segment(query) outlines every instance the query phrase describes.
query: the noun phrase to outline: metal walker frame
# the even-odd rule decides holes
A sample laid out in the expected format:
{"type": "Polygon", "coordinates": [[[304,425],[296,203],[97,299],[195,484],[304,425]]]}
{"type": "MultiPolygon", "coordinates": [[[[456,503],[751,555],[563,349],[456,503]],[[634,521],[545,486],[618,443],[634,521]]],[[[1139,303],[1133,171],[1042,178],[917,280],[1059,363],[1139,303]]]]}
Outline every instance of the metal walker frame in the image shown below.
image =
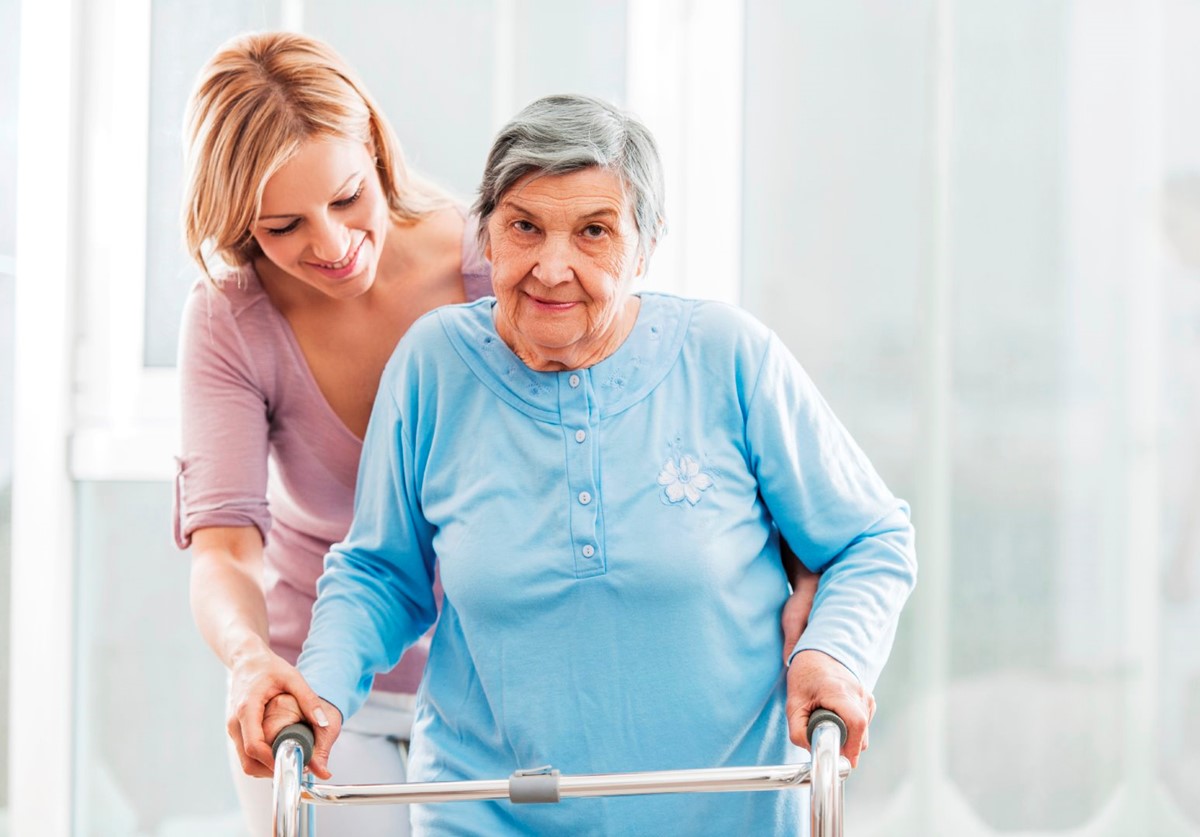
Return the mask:
{"type": "Polygon", "coordinates": [[[846,726],[837,715],[823,708],[813,712],[807,729],[813,759],[807,764],[715,768],[565,776],[549,767],[518,771],[506,779],[394,784],[322,784],[305,774],[304,766],[311,757],[314,739],[311,727],[299,723],[283,729],[274,741],[273,837],[316,837],[313,816],[317,805],[400,804],[505,799],[515,804],[553,804],[565,798],[674,793],[789,790],[806,784],[811,787],[810,837],[842,837],[843,782],[850,772],[849,762],[838,754],[846,736],[846,726]]]}

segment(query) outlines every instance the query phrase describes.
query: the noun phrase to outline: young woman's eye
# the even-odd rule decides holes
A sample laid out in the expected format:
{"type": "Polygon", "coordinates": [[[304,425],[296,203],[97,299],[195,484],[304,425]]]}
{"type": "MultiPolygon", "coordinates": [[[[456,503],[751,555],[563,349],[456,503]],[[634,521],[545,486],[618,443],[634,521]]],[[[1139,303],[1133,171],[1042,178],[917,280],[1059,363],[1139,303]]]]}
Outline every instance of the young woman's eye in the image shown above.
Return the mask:
{"type": "Polygon", "coordinates": [[[354,194],[347,198],[335,201],[333,205],[339,208],[344,208],[349,206],[356,202],[361,196],[365,187],[365,181],[359,184],[358,188],[354,194]]]}
{"type": "Polygon", "coordinates": [[[295,219],[285,227],[277,228],[265,228],[269,235],[276,236],[281,236],[289,234],[297,228],[299,224],[299,219],[295,219]]]}

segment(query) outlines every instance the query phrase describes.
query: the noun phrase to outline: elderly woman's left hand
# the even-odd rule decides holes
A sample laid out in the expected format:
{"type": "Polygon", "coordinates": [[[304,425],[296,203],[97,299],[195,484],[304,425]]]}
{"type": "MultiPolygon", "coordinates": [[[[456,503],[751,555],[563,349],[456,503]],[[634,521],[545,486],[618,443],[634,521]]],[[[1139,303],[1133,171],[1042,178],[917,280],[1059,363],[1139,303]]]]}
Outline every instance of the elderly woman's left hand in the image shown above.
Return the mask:
{"type": "Polygon", "coordinates": [[[855,767],[860,753],[868,749],[868,726],[875,712],[875,700],[848,669],[835,659],[818,650],[805,650],[796,655],[788,669],[786,714],[788,718],[790,739],[797,745],[808,748],[807,726],[811,713],[820,707],[834,711],[847,725],[847,738],[841,752],[855,767]]]}
{"type": "Polygon", "coordinates": [[[784,637],[783,646],[783,661],[785,665],[792,652],[806,628],[820,580],[820,574],[810,571],[797,562],[795,567],[790,569],[789,573],[792,586],[792,592],[783,607],[781,614],[781,625],[784,637]]]}

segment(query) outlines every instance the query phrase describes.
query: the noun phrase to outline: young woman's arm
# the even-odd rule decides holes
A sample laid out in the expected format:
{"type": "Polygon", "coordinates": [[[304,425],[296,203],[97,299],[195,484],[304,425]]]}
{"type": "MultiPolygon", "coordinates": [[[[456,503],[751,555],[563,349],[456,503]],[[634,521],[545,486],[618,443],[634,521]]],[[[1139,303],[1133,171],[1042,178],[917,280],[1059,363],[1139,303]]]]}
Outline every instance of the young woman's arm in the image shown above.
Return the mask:
{"type": "MultiPolygon", "coordinates": [[[[255,526],[201,528],[192,533],[192,558],[190,592],[192,613],[203,637],[231,673],[227,728],[244,770],[249,775],[271,777],[274,758],[264,737],[262,707],[280,694],[294,695],[302,706],[311,706],[319,701],[295,668],[269,649],[266,606],[262,586],[262,537],[255,526]]],[[[321,740],[327,716],[310,718],[321,740]]]]}

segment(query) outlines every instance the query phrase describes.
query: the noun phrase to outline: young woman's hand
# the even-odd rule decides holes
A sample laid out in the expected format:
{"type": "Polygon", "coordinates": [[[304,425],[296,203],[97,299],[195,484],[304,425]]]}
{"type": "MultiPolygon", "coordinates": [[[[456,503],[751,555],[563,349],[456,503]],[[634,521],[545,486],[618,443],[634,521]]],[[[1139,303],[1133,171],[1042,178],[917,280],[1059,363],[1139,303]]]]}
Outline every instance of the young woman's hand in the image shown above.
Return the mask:
{"type": "Polygon", "coordinates": [[[279,656],[265,648],[260,652],[242,659],[232,670],[227,725],[227,730],[235,746],[242,768],[248,776],[272,777],[274,762],[271,745],[277,732],[290,723],[305,720],[312,726],[316,735],[316,745],[310,766],[314,774],[323,779],[329,778],[327,763],[329,749],[341,726],[341,713],[316,695],[296,669],[279,656]],[[268,719],[273,727],[267,730],[268,719]]]}

